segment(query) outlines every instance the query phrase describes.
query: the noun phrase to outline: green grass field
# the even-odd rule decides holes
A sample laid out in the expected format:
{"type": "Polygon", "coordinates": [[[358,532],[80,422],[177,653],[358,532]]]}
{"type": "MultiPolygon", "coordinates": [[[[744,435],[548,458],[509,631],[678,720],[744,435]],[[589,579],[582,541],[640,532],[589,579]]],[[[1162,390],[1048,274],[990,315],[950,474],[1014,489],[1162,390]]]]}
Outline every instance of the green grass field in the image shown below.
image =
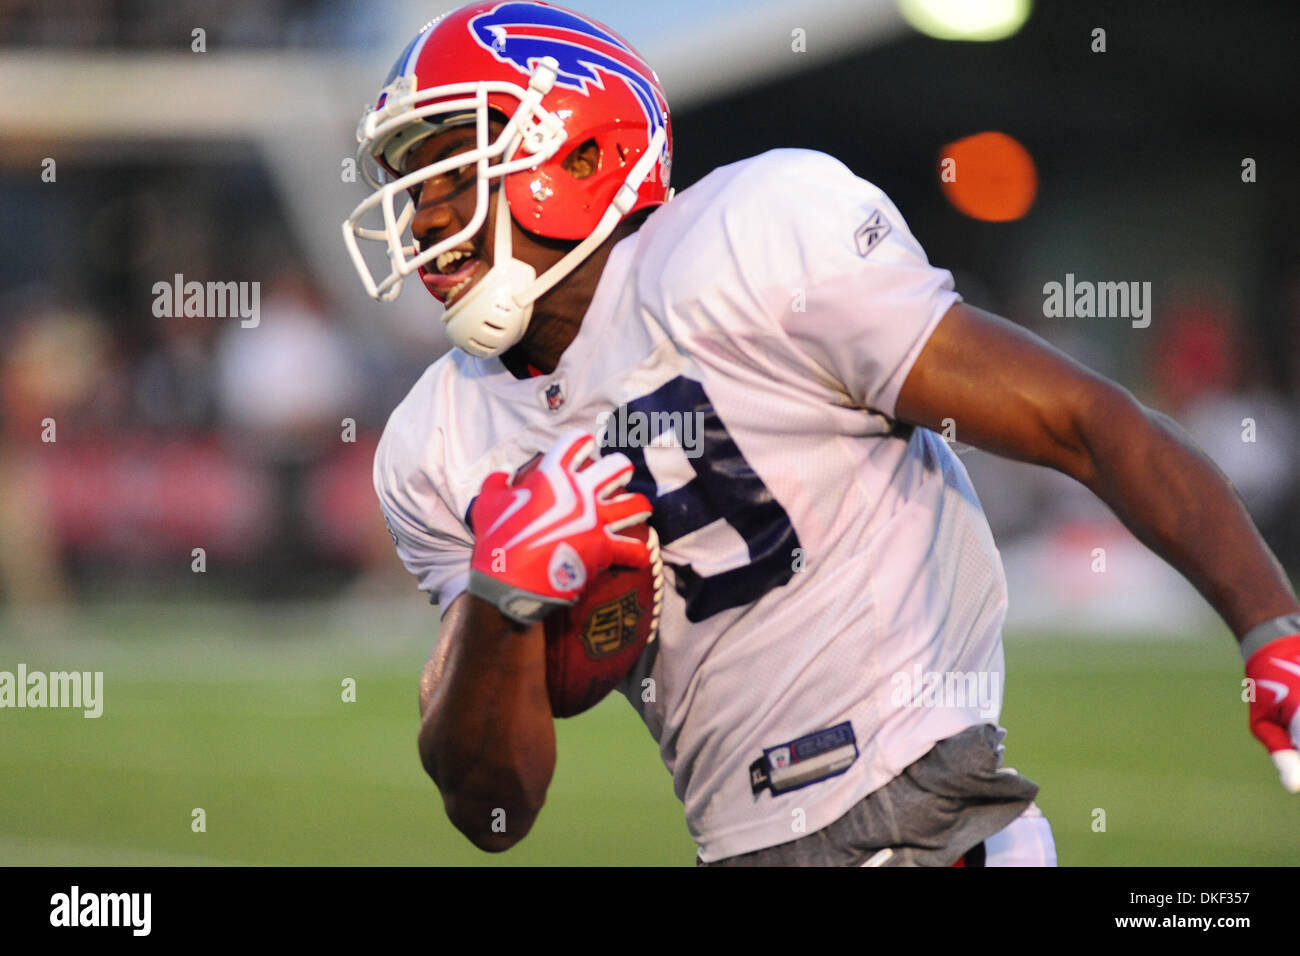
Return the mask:
{"type": "MultiPolygon", "coordinates": [[[[509,853],[489,856],[476,850],[450,826],[416,756],[416,679],[430,643],[437,613],[418,601],[269,608],[250,605],[144,604],[89,606],[55,619],[11,616],[0,628],[0,670],[103,670],[105,714],[97,720],[69,710],[0,710],[0,864],[692,865],[694,850],[657,749],[631,708],[619,696],[559,726],[559,763],[546,807],[532,833],[509,853]],[[340,688],[345,677],[356,679],[357,701],[343,703],[340,688]],[[206,810],[206,833],[191,832],[193,808],[206,810]]],[[[1295,864],[1300,861],[1300,801],[1283,793],[1265,753],[1246,733],[1238,661],[1228,639],[1085,642],[1074,637],[1008,638],[1007,761],[1038,782],[1063,865],[1295,864]],[[1106,811],[1106,832],[1093,832],[1094,809],[1106,811]]]]}

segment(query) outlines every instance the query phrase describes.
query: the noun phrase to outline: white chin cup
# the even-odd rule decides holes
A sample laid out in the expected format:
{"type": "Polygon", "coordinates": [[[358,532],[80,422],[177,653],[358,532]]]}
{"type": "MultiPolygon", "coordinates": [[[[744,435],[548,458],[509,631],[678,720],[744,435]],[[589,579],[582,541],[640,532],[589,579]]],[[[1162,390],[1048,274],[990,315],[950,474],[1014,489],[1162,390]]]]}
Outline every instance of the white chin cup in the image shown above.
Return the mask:
{"type": "Polygon", "coordinates": [[[522,306],[515,301],[515,296],[529,286],[537,276],[532,266],[508,256],[504,261],[497,261],[474,287],[444,313],[443,320],[446,332],[453,345],[477,358],[490,358],[500,355],[519,341],[526,331],[533,309],[532,302],[522,306]]]}
{"type": "Polygon", "coordinates": [[[443,321],[449,338],[454,345],[472,356],[485,359],[498,356],[518,342],[526,332],[533,309],[533,297],[522,296],[537,277],[534,267],[514,258],[512,252],[512,221],[503,181],[498,188],[493,250],[494,264],[482,278],[444,313],[443,321]]]}

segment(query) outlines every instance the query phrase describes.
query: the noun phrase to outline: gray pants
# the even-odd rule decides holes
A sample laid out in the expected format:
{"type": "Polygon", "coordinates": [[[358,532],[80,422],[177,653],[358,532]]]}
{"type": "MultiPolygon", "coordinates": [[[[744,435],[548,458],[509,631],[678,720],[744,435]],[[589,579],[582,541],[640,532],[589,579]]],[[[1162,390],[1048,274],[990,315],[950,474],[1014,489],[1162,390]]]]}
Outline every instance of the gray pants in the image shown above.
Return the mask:
{"type": "Polygon", "coordinates": [[[867,796],[837,820],[821,830],[783,844],[700,865],[711,866],[858,866],[886,847],[894,851],[884,866],[951,866],[967,852],[1014,821],[1037,795],[1039,785],[1011,770],[1000,770],[1003,732],[990,723],[972,727],[943,740],[887,784],[867,796]]]}

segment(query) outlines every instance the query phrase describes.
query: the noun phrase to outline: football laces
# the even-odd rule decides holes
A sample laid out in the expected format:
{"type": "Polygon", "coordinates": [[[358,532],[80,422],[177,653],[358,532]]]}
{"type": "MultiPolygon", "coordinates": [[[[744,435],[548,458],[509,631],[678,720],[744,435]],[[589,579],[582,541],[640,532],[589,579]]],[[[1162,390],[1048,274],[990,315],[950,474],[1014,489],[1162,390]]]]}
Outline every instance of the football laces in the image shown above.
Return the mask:
{"type": "Polygon", "coordinates": [[[656,640],[660,621],[663,600],[664,586],[663,566],[658,536],[654,528],[647,525],[649,533],[647,540],[647,547],[650,552],[650,567],[653,578],[654,596],[650,632],[647,644],[656,640]]]}

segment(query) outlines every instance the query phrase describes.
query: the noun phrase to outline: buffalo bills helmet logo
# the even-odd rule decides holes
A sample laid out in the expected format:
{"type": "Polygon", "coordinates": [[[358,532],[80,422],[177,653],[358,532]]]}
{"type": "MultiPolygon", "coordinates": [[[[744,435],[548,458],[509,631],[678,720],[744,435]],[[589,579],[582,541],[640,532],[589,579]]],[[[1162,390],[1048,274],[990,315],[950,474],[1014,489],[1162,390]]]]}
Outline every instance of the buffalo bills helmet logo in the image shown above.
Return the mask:
{"type": "Polygon", "coordinates": [[[663,112],[657,101],[655,82],[638,55],[615,35],[582,18],[563,10],[524,2],[507,2],[473,18],[469,24],[472,37],[502,62],[511,64],[527,76],[538,59],[549,55],[559,64],[557,83],[587,95],[587,83],[605,87],[598,71],[614,75],[627,84],[647,118],[650,138],[664,125],[663,112]]]}

